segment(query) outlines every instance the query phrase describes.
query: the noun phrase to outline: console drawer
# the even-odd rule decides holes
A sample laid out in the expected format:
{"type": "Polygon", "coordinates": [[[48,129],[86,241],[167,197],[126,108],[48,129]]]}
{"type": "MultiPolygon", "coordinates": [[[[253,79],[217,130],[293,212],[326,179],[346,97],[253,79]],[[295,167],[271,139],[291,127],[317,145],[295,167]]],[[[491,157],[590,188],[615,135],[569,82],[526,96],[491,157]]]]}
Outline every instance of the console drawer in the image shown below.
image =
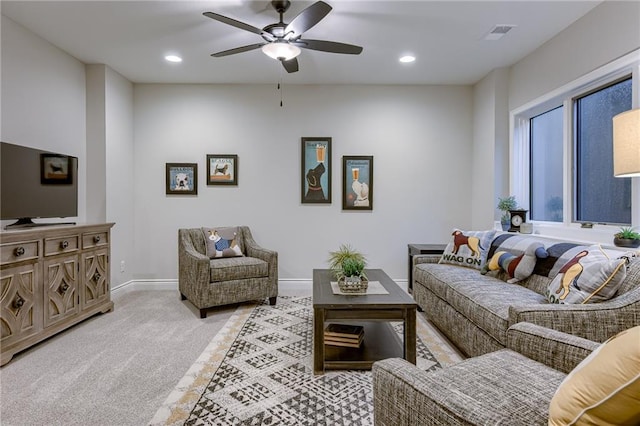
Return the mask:
{"type": "Polygon", "coordinates": [[[44,243],[44,255],[47,256],[73,252],[79,250],[79,235],[70,235],[68,236],[52,238],[45,238],[44,243]]]}
{"type": "Polygon", "coordinates": [[[38,241],[34,240],[35,241],[24,241],[16,243],[5,244],[0,246],[0,264],[3,265],[26,260],[35,259],[39,258],[38,241]]]}
{"type": "Polygon", "coordinates": [[[91,248],[96,247],[107,246],[109,243],[108,239],[110,234],[107,232],[96,232],[94,233],[87,233],[83,234],[82,241],[83,239],[82,245],[83,249],[91,248]]]}

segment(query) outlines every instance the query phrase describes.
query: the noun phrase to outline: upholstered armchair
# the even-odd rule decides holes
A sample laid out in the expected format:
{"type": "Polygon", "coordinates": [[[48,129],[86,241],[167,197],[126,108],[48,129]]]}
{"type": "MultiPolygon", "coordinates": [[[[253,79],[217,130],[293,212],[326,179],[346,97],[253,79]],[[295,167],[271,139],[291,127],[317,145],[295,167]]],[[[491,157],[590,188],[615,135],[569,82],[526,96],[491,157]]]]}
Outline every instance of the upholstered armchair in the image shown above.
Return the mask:
{"type": "Polygon", "coordinates": [[[277,252],[260,247],[253,238],[248,226],[237,226],[230,246],[241,253],[241,256],[225,257],[230,253],[229,242],[226,242],[225,250],[213,245],[213,236],[217,229],[230,229],[234,227],[178,229],[178,237],[179,289],[182,300],[188,300],[199,309],[201,318],[206,318],[206,310],[211,307],[254,300],[263,300],[268,297],[271,305],[275,305],[278,292],[278,279],[277,252]],[[220,257],[215,257],[217,249],[220,257]]]}

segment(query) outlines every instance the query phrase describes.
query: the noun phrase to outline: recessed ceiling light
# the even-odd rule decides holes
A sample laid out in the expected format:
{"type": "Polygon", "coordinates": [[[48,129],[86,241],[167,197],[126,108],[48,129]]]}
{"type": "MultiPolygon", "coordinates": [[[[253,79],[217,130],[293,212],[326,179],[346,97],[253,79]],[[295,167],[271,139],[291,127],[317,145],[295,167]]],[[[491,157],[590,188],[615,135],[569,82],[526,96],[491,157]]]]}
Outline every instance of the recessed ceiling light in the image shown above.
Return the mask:
{"type": "Polygon", "coordinates": [[[406,55],[401,57],[400,56],[399,61],[402,63],[410,63],[415,61],[416,59],[414,56],[410,55],[406,55]]]}
{"type": "Polygon", "coordinates": [[[178,56],[174,55],[167,55],[166,57],[165,55],[165,60],[171,62],[177,63],[182,62],[182,58],[178,56]]]}

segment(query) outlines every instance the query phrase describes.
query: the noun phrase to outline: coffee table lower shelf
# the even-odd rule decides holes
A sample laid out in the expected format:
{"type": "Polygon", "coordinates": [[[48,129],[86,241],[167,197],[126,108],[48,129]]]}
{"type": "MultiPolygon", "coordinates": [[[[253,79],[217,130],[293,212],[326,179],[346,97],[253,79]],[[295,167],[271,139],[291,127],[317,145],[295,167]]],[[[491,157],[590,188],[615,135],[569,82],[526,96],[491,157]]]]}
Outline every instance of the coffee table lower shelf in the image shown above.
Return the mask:
{"type": "Polygon", "coordinates": [[[388,322],[358,321],[344,321],[340,320],[334,322],[345,323],[352,323],[364,326],[364,338],[360,348],[344,347],[329,345],[324,345],[324,370],[370,370],[374,362],[383,359],[395,357],[404,358],[404,350],[402,341],[394,330],[392,324],[388,322]]]}

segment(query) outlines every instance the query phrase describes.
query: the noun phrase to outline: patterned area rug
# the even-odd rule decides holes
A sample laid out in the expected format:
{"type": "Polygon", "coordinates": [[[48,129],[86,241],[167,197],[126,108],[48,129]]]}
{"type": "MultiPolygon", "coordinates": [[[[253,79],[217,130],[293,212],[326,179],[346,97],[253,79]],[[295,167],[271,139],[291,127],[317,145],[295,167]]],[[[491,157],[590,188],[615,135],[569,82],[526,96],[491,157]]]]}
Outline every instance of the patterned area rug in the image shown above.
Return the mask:
{"type": "MultiPolygon", "coordinates": [[[[313,374],[312,297],[280,296],[276,305],[241,305],[170,395],[151,421],[152,425],[372,425],[373,401],[370,371],[332,371],[317,376],[313,374]]],[[[460,357],[418,313],[417,328],[417,366],[424,370],[432,370],[460,361],[460,357]]],[[[402,334],[402,323],[394,325],[397,333],[402,334]]]]}

